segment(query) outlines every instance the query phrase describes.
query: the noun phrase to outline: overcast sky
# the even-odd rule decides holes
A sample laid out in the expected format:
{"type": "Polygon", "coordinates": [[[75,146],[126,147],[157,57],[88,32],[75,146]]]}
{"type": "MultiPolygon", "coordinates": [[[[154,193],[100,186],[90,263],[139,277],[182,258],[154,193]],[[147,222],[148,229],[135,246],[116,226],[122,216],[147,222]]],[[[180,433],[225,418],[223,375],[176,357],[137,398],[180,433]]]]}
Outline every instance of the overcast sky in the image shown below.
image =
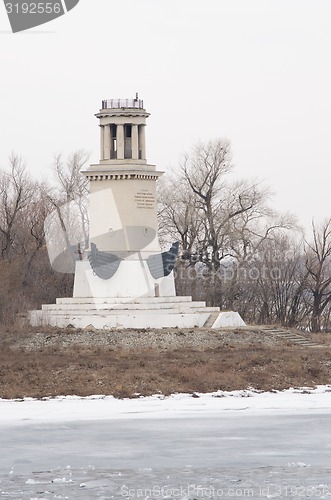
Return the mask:
{"type": "Polygon", "coordinates": [[[11,34],[4,4],[0,4],[0,66],[1,70],[0,115],[1,146],[0,151],[0,166],[5,168],[10,151],[18,152],[27,162],[32,173],[37,177],[49,177],[49,168],[54,154],[83,148],[91,152],[91,164],[99,161],[99,131],[94,113],[99,110],[102,98],[131,98],[138,92],[151,116],[148,121],[147,136],[148,161],[164,171],[176,166],[181,155],[190,149],[195,142],[225,136],[231,140],[236,177],[258,178],[265,181],[275,193],[273,207],[295,213],[303,225],[307,226],[314,215],[318,220],[331,215],[330,177],[331,155],[331,0],[80,0],[79,4],[65,16],[27,32],[11,34]]]}

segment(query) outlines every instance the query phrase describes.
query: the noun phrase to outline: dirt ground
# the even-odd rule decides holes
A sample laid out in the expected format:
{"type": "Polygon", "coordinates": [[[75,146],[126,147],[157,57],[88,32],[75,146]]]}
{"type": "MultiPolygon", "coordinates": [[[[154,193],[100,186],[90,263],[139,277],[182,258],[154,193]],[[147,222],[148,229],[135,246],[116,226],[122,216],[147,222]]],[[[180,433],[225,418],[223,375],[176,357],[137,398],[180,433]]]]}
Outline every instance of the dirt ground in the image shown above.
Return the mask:
{"type": "Polygon", "coordinates": [[[319,384],[331,384],[331,334],[310,335],[306,337],[320,343],[322,347],[301,347],[277,338],[257,327],[213,331],[208,329],[116,330],[104,331],[48,328],[40,331],[29,328],[0,332],[0,398],[46,397],[61,395],[73,395],[86,396],[96,394],[132,397],[161,393],[165,395],[178,392],[192,393],[253,388],[257,390],[279,390],[291,387],[312,387],[319,384]]]}

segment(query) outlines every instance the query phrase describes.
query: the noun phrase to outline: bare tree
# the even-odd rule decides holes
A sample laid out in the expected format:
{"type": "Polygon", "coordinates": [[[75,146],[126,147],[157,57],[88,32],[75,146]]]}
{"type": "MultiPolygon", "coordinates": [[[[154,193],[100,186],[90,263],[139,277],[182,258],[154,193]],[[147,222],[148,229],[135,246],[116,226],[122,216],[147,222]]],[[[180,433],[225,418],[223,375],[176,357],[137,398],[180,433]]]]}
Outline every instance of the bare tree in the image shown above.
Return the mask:
{"type": "Polygon", "coordinates": [[[194,202],[194,196],[186,184],[183,184],[178,177],[174,176],[159,180],[158,190],[159,212],[158,214],[160,239],[163,245],[168,245],[179,239],[184,256],[193,254],[200,230],[201,222],[196,215],[196,208],[194,202]]]}
{"type": "Polygon", "coordinates": [[[249,297],[253,286],[255,291],[255,296],[254,300],[257,304],[257,318],[259,322],[279,323],[283,325],[296,326],[303,321],[307,314],[304,302],[306,279],[306,275],[302,251],[302,241],[284,231],[280,231],[271,238],[265,239],[254,255],[251,262],[253,271],[248,288],[249,297]]]}
{"type": "MultiPolygon", "coordinates": [[[[161,191],[161,201],[160,220],[163,233],[169,234],[180,241],[182,248],[182,258],[187,265],[199,270],[196,274],[190,272],[192,286],[200,279],[200,286],[196,287],[204,296],[210,304],[231,308],[235,308],[248,288],[242,272],[247,270],[265,242],[278,238],[282,231],[296,228],[296,222],[290,214],[280,215],[269,208],[271,192],[262,183],[255,181],[241,180],[230,183],[227,174],[232,170],[230,145],[228,140],[219,139],[194,146],[191,153],[185,157],[178,174],[172,174],[161,191]]],[[[271,294],[266,293],[265,302],[271,294]]],[[[183,262],[179,261],[178,268],[183,262]]]]}
{"type": "Polygon", "coordinates": [[[311,331],[316,332],[321,331],[322,316],[331,300],[331,217],[318,227],[313,220],[312,227],[313,237],[311,242],[306,242],[305,255],[306,267],[308,274],[308,289],[312,297],[311,306],[311,331]]]}
{"type": "Polygon", "coordinates": [[[49,200],[51,189],[49,185],[45,183],[41,184],[31,179],[26,166],[18,155],[12,154],[9,160],[9,168],[0,172],[0,272],[1,276],[0,299],[0,322],[9,324],[15,320],[17,313],[36,307],[40,307],[41,303],[54,300],[58,296],[66,296],[72,288],[72,279],[54,272],[50,267],[45,243],[44,220],[53,208],[49,200]]]}
{"type": "Polygon", "coordinates": [[[33,262],[41,250],[45,249],[46,242],[45,237],[45,229],[44,224],[47,217],[50,213],[53,207],[45,193],[49,193],[51,190],[50,186],[45,182],[39,183],[35,181],[33,192],[29,206],[25,209],[24,218],[24,232],[21,228],[21,232],[26,235],[22,243],[22,247],[26,256],[26,262],[23,285],[28,284],[27,279],[31,271],[33,262]]]}
{"type": "Polygon", "coordinates": [[[48,229],[46,235],[48,239],[49,247],[53,247],[55,254],[59,248],[59,255],[62,251],[62,258],[60,254],[59,257],[57,267],[65,272],[74,272],[75,251],[81,260],[83,256],[83,248],[88,239],[88,182],[81,172],[81,170],[88,160],[89,155],[84,151],[77,151],[64,160],[61,155],[56,156],[54,160],[53,169],[57,183],[55,187],[43,192],[53,207],[53,212],[47,219],[46,224],[48,229]]]}
{"type": "Polygon", "coordinates": [[[1,258],[10,258],[11,253],[17,236],[15,230],[23,211],[29,206],[33,193],[33,184],[26,170],[26,166],[23,162],[21,158],[13,153],[9,159],[9,170],[0,172],[0,236],[1,234],[0,244],[1,258]]]}
{"type": "Polygon", "coordinates": [[[64,160],[61,154],[57,155],[54,159],[54,162],[52,167],[55,175],[55,179],[59,187],[58,192],[63,201],[67,203],[73,200],[75,200],[84,196],[88,193],[88,181],[81,172],[81,170],[89,160],[89,153],[83,150],[79,150],[69,155],[67,159],[64,160]]]}
{"type": "Polygon", "coordinates": [[[200,221],[196,244],[197,248],[197,253],[205,257],[207,264],[214,270],[219,268],[219,254],[220,244],[219,240],[222,236],[220,233],[220,228],[224,221],[218,222],[217,215],[222,211],[223,197],[222,195],[225,189],[224,176],[232,170],[231,160],[230,141],[223,139],[219,139],[205,143],[201,143],[194,147],[191,154],[186,156],[181,167],[182,181],[185,182],[191,191],[190,199],[187,199],[187,205],[192,204],[195,210],[195,216],[200,221]]]}

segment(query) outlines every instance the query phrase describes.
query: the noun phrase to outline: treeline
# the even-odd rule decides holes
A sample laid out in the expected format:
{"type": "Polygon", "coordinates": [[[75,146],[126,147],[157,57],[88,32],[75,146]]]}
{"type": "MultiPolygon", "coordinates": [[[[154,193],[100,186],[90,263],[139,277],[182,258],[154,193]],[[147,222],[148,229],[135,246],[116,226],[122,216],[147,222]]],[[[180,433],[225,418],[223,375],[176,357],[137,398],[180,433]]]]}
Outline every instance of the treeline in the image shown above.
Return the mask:
{"type": "Polygon", "coordinates": [[[54,179],[50,182],[32,180],[27,167],[19,156],[12,154],[7,169],[0,169],[0,277],[1,281],[0,294],[0,325],[12,325],[19,316],[25,314],[28,310],[41,307],[42,303],[53,303],[57,297],[63,297],[72,295],[73,282],[73,275],[55,272],[51,267],[46,245],[46,239],[44,223],[47,216],[55,210],[60,211],[60,207],[87,192],[87,185],[84,177],[80,174],[80,170],[87,160],[89,155],[81,151],[73,154],[64,161],[60,156],[55,158],[53,166],[46,174],[54,179]]]}
{"type": "MultiPolygon", "coordinates": [[[[271,193],[261,182],[246,180],[232,180],[232,168],[230,145],[227,140],[216,140],[195,146],[183,160],[175,172],[163,176],[158,184],[160,237],[165,248],[175,241],[180,241],[180,254],[175,268],[177,293],[181,295],[192,295],[195,300],[206,300],[207,304],[238,311],[248,324],[278,324],[316,331],[328,331],[331,327],[331,218],[320,225],[312,223],[312,234],[306,238],[292,214],[278,214],[270,207],[271,193]]],[[[30,309],[40,308],[42,304],[54,302],[56,297],[72,296],[73,274],[56,272],[50,265],[46,244],[45,221],[52,212],[57,214],[63,234],[66,235],[66,218],[62,209],[75,200],[84,199],[88,192],[87,180],[79,172],[88,160],[88,155],[81,150],[64,159],[58,155],[47,174],[51,181],[36,181],[32,179],[26,166],[18,156],[11,155],[7,169],[0,169],[0,324],[14,323],[16,318],[30,309]]],[[[85,205],[78,203],[78,212],[85,228],[85,205]]]]}
{"type": "Polygon", "coordinates": [[[164,243],[180,240],[181,250],[176,269],[178,294],[192,294],[194,298],[206,300],[208,304],[239,312],[248,324],[277,324],[315,331],[328,331],[331,327],[331,218],[320,225],[312,223],[312,233],[307,239],[291,214],[280,214],[270,208],[270,191],[260,183],[246,180],[231,181],[230,173],[232,169],[230,145],[227,140],[217,140],[195,146],[189,155],[184,157],[179,169],[161,180],[159,188],[161,233],[164,243]]]}

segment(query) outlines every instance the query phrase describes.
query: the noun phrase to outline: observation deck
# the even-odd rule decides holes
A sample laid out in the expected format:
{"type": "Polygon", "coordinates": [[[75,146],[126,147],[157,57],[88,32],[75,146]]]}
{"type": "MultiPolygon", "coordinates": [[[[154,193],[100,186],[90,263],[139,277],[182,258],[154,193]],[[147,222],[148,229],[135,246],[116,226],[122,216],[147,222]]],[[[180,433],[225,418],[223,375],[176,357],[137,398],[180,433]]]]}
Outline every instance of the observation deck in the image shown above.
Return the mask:
{"type": "Polygon", "coordinates": [[[143,100],[140,99],[139,100],[137,96],[135,99],[112,99],[102,100],[102,109],[144,109],[143,100]]]}

